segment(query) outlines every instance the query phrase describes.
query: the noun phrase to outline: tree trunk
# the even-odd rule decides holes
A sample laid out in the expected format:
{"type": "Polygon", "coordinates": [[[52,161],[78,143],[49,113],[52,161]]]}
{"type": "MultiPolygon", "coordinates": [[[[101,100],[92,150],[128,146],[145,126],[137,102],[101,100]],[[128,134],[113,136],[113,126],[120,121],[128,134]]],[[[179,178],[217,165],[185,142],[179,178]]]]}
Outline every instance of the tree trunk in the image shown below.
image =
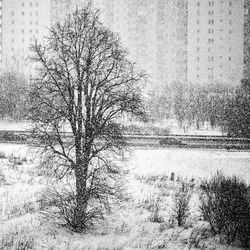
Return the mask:
{"type": "Polygon", "coordinates": [[[81,153],[77,149],[76,158],[75,174],[76,182],[76,206],[74,220],[75,226],[75,230],[79,232],[82,232],[86,227],[87,204],[88,203],[87,192],[87,177],[86,175],[87,163],[84,163],[81,153]]]}

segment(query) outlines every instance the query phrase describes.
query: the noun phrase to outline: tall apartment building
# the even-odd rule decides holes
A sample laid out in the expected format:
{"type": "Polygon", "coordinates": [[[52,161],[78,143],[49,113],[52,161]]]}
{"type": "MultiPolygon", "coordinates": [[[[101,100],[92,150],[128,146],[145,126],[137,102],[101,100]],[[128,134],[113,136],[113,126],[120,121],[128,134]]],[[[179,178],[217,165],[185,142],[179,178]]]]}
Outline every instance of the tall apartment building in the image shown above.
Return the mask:
{"type": "Polygon", "coordinates": [[[30,45],[35,37],[37,38],[41,37],[46,34],[46,29],[50,24],[50,15],[48,11],[50,8],[50,0],[45,0],[41,1],[37,0],[1,0],[1,45],[1,70],[9,69],[7,68],[12,67],[20,67],[28,69],[26,66],[27,62],[27,58],[28,52],[30,45]]]}
{"type": "Polygon", "coordinates": [[[95,8],[100,9],[102,22],[112,30],[120,35],[122,43],[128,49],[130,58],[138,63],[139,67],[146,70],[150,77],[149,81],[153,87],[176,81],[180,82],[205,83],[217,81],[237,83],[242,78],[243,70],[243,32],[244,0],[0,0],[0,21],[2,25],[0,29],[0,61],[3,69],[12,63],[26,57],[29,46],[33,37],[42,37],[46,32],[46,27],[73,11],[77,6],[81,7],[91,2],[95,8]]]}
{"type": "Polygon", "coordinates": [[[53,21],[74,10],[76,6],[81,7],[91,2],[94,8],[100,9],[101,16],[101,21],[113,31],[120,34],[123,45],[128,49],[130,58],[137,63],[138,67],[145,70],[149,76],[149,81],[153,87],[156,84],[164,84],[173,80],[186,81],[186,72],[187,68],[186,64],[187,24],[187,0],[121,0],[51,0],[51,14],[53,21]]]}
{"type": "Polygon", "coordinates": [[[203,83],[216,81],[234,84],[238,84],[242,78],[243,74],[243,39],[244,35],[243,28],[244,4],[243,0],[189,0],[188,9],[188,41],[187,45],[188,57],[188,73],[187,78],[189,82],[196,83],[203,83]]]}
{"type": "Polygon", "coordinates": [[[2,60],[2,0],[0,0],[0,72],[1,74],[2,60]]]}
{"type": "Polygon", "coordinates": [[[245,4],[244,9],[245,9],[244,22],[244,78],[250,78],[250,0],[245,0],[245,4]]]}

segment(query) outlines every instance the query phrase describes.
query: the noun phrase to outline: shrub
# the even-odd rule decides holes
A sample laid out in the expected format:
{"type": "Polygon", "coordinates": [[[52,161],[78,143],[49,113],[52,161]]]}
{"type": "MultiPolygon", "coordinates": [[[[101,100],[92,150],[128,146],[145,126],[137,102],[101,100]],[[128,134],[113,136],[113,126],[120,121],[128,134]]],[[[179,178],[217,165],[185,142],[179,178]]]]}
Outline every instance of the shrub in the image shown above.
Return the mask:
{"type": "Polygon", "coordinates": [[[13,166],[19,165],[23,165],[23,162],[27,162],[27,161],[26,157],[14,156],[13,153],[12,154],[8,156],[8,158],[9,162],[13,164],[13,166]]]}
{"type": "MultiPolygon", "coordinates": [[[[42,218],[46,220],[55,223],[59,226],[66,227],[73,231],[77,231],[79,226],[79,222],[77,219],[76,213],[80,211],[77,210],[76,195],[75,191],[69,185],[63,188],[57,189],[54,187],[50,187],[45,190],[41,195],[40,204],[42,218]]],[[[81,220],[82,226],[86,230],[94,226],[94,223],[98,221],[103,220],[103,214],[102,207],[98,207],[93,204],[89,201],[90,205],[88,210],[84,211],[83,210],[81,214],[82,218],[81,220]]]]}
{"type": "Polygon", "coordinates": [[[154,203],[152,207],[152,208],[150,216],[150,220],[151,222],[155,222],[160,223],[164,221],[162,217],[159,215],[160,207],[160,202],[159,198],[157,198],[154,203]]]}
{"type": "Polygon", "coordinates": [[[13,249],[18,250],[30,250],[35,249],[35,244],[34,239],[33,237],[29,235],[24,234],[22,235],[15,240],[13,249]]]}
{"type": "Polygon", "coordinates": [[[225,235],[228,244],[232,243],[237,239],[241,244],[245,246],[250,244],[250,203],[248,197],[248,188],[246,184],[241,180],[235,176],[229,177],[224,176],[221,172],[217,172],[210,180],[206,180],[202,181],[201,186],[200,201],[201,203],[200,208],[204,219],[208,221],[211,227],[212,232],[216,234],[221,234],[225,235]]]}
{"type": "Polygon", "coordinates": [[[205,227],[196,227],[192,229],[188,242],[189,246],[189,249],[197,248],[202,249],[206,249],[205,243],[207,239],[212,237],[211,232],[212,231],[205,227]]]}
{"type": "Polygon", "coordinates": [[[184,226],[185,223],[187,218],[189,215],[189,204],[191,197],[192,193],[192,189],[190,185],[188,183],[182,182],[181,185],[180,189],[176,192],[174,193],[173,200],[173,213],[172,217],[177,221],[178,226],[184,226]]]}
{"type": "Polygon", "coordinates": [[[0,159],[6,159],[7,158],[5,153],[4,152],[0,152],[0,159]]]}
{"type": "Polygon", "coordinates": [[[16,228],[4,233],[0,236],[0,250],[28,250],[35,249],[35,244],[34,237],[30,235],[27,233],[27,229],[22,228],[18,229],[16,228]]]}
{"type": "Polygon", "coordinates": [[[6,183],[7,181],[6,182],[6,177],[0,168],[0,185],[2,185],[6,183]]]}
{"type": "Polygon", "coordinates": [[[13,132],[7,131],[0,133],[0,140],[5,141],[16,141],[27,142],[28,138],[28,136],[27,135],[17,134],[13,132]]]}

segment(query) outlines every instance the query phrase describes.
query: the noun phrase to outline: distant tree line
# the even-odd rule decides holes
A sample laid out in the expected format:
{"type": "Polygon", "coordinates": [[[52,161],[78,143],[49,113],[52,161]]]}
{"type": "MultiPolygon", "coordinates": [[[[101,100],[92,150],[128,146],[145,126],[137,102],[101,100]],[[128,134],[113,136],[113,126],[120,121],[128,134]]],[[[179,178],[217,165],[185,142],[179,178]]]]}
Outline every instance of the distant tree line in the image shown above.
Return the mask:
{"type": "Polygon", "coordinates": [[[176,82],[157,92],[155,90],[148,99],[147,104],[149,112],[149,116],[158,121],[166,118],[173,117],[178,121],[180,127],[189,127],[194,126],[198,129],[203,126],[206,122],[210,123],[211,127],[222,126],[226,108],[235,94],[235,88],[233,87],[217,83],[211,84],[184,84],[176,82]]]}
{"type": "Polygon", "coordinates": [[[152,120],[156,121],[160,121],[171,117],[177,120],[179,126],[184,129],[191,127],[201,128],[206,123],[210,124],[212,128],[215,127],[219,127],[230,136],[250,138],[250,80],[245,78],[239,86],[235,87],[229,85],[217,83],[200,85],[198,84],[188,84],[174,83],[167,86],[163,89],[152,92],[147,100],[147,109],[152,120]]]}
{"type": "Polygon", "coordinates": [[[14,70],[10,70],[12,71],[7,71],[3,73],[0,77],[0,119],[11,119],[18,120],[25,119],[28,102],[28,82],[23,74],[14,70]]]}
{"type": "MultiPolygon", "coordinates": [[[[160,121],[165,119],[174,118],[184,130],[190,127],[195,127],[198,129],[208,123],[212,127],[219,127],[230,136],[250,138],[250,79],[244,79],[239,87],[235,87],[228,85],[219,83],[207,84],[184,84],[177,82],[167,85],[163,88],[151,92],[146,100],[148,115],[152,121],[160,121]]],[[[14,69],[3,73],[0,77],[0,118],[5,119],[22,120],[26,118],[29,104],[29,83],[23,74],[14,69]]]]}

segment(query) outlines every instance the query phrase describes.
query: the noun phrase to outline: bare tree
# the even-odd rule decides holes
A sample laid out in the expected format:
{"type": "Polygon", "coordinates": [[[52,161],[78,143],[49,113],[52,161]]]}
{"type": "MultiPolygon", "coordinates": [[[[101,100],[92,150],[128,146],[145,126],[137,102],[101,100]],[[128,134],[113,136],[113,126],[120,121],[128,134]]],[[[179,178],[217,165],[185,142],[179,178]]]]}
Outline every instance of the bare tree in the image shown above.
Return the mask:
{"type": "Polygon", "coordinates": [[[145,118],[139,85],[145,77],[144,73],[136,70],[135,65],[126,59],[127,53],[121,46],[119,38],[99,22],[98,12],[92,10],[90,4],[81,10],[77,10],[63,21],[55,24],[50,30],[48,37],[40,44],[36,41],[32,49],[34,53],[34,60],[37,66],[37,75],[32,88],[30,117],[34,124],[34,135],[42,140],[36,140],[43,148],[43,164],[49,172],[61,179],[69,173],[74,173],[76,196],[73,225],[74,230],[80,232],[86,228],[88,219],[92,219],[109,207],[109,198],[119,198],[121,185],[120,178],[122,172],[115,162],[114,157],[123,153],[126,143],[119,122],[119,118],[124,112],[140,118],[145,118]],[[73,132],[71,137],[64,136],[67,131],[73,132]]]}

